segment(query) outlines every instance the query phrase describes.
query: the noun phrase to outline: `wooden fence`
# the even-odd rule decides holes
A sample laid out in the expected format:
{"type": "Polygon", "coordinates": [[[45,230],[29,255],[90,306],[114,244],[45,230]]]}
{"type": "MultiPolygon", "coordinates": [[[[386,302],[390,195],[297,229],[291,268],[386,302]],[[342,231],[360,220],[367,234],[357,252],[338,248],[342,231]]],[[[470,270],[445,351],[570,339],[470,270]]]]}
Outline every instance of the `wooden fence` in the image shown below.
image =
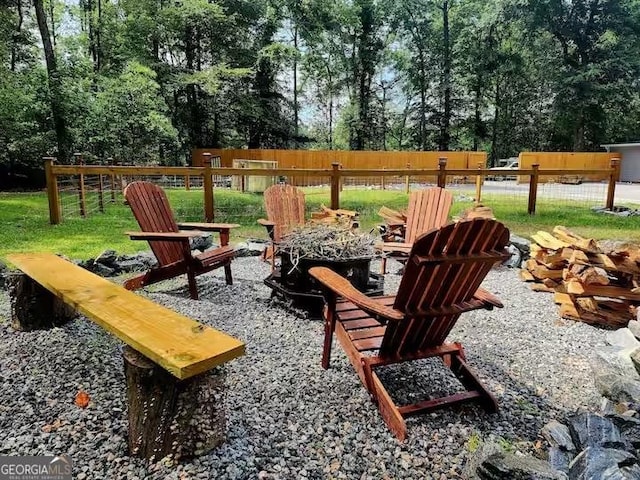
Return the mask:
{"type": "MultiPolygon", "coordinates": [[[[406,169],[438,169],[439,159],[447,158],[447,167],[454,169],[477,169],[479,162],[485,167],[487,159],[487,152],[467,151],[460,152],[414,151],[374,151],[306,150],[250,149],[194,149],[192,153],[192,166],[204,166],[208,161],[209,155],[213,157],[220,157],[222,167],[233,167],[233,161],[238,159],[247,160],[276,161],[278,168],[315,169],[330,169],[333,162],[341,165],[343,169],[393,170],[406,169]]],[[[321,179],[299,175],[295,181],[302,185],[311,185],[322,183],[321,179]]],[[[362,182],[371,184],[380,182],[380,176],[360,178],[362,182]]],[[[435,177],[417,177],[417,181],[435,182],[435,177]]]]}
{"type": "MultiPolygon", "coordinates": [[[[621,154],[614,152],[598,153],[600,152],[521,152],[519,156],[519,167],[522,169],[531,169],[534,164],[538,164],[541,170],[564,170],[563,177],[580,176],[582,181],[602,181],[608,178],[606,171],[610,166],[612,159],[619,159],[621,154]],[[579,171],[592,170],[595,169],[601,170],[599,174],[581,174],[579,171]]],[[[542,183],[559,180],[558,176],[548,175],[541,175],[539,181],[542,183]]],[[[520,183],[524,183],[528,182],[528,177],[524,176],[518,178],[520,183]]]]}
{"type": "MultiPolygon", "coordinates": [[[[405,176],[408,191],[410,177],[435,177],[437,185],[443,188],[447,185],[447,176],[470,178],[475,178],[476,188],[476,199],[480,199],[483,180],[485,176],[495,176],[496,172],[485,168],[449,168],[448,159],[441,156],[436,169],[390,169],[345,169],[335,162],[328,168],[287,168],[267,169],[212,167],[210,162],[206,162],[202,167],[144,167],[107,165],[103,166],[73,165],[56,165],[52,157],[44,158],[51,225],[61,222],[60,203],[57,176],[78,176],[77,191],[79,210],[82,216],[86,215],[85,202],[86,195],[84,177],[90,175],[98,177],[99,210],[104,211],[104,193],[103,186],[107,177],[109,185],[124,185],[118,179],[122,177],[147,176],[180,176],[185,178],[185,187],[189,188],[189,178],[200,177],[203,191],[204,216],[206,221],[213,222],[214,214],[213,179],[217,176],[283,176],[289,179],[297,177],[322,177],[330,179],[330,204],[333,209],[340,209],[340,195],[342,182],[345,177],[372,177],[379,178],[405,176]]],[[[561,176],[567,174],[567,170],[540,169],[538,164],[533,164],[530,169],[522,169],[513,172],[514,175],[529,176],[528,214],[535,214],[538,183],[541,175],[561,176]]],[[[574,175],[605,175],[608,179],[608,188],[605,208],[613,209],[615,186],[620,174],[620,160],[614,157],[606,169],[593,169],[571,170],[574,175]]],[[[113,195],[113,190],[108,194],[113,195]]]]}

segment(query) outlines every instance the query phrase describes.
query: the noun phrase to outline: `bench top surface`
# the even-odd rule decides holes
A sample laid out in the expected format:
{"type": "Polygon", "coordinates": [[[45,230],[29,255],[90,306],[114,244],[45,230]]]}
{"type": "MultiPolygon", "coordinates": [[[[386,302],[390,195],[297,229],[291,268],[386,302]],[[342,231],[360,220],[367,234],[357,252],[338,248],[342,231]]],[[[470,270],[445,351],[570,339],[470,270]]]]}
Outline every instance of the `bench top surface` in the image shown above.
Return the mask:
{"type": "Polygon", "coordinates": [[[20,270],[75,309],[180,379],[191,377],[244,354],[244,343],[233,337],[166,308],[52,254],[13,254],[6,257],[20,270]]]}

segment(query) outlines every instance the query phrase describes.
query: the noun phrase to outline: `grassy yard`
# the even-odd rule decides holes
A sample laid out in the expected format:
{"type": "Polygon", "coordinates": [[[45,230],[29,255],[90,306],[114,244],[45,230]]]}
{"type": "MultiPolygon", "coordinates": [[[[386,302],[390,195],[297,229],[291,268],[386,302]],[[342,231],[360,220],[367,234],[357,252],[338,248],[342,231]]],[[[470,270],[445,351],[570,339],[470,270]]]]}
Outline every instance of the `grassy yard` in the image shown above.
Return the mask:
{"type": "MultiPolygon", "coordinates": [[[[95,213],[85,219],[66,215],[61,225],[49,225],[47,200],[45,193],[0,193],[0,258],[5,257],[7,253],[37,251],[61,253],[73,258],[91,258],[108,248],[114,249],[120,253],[129,253],[146,249],[147,243],[130,241],[124,232],[139,229],[129,210],[121,201],[108,206],[105,214],[95,213]]],[[[556,225],[563,225],[583,235],[600,239],[624,239],[640,242],[640,217],[624,218],[595,214],[586,206],[568,204],[538,203],[538,214],[530,217],[526,212],[526,200],[487,195],[482,202],[492,207],[497,218],[505,223],[513,232],[526,237],[539,230],[550,230],[556,225]]],[[[265,238],[265,231],[255,223],[257,218],[265,218],[262,195],[218,190],[215,194],[216,218],[221,221],[239,223],[241,227],[233,232],[231,240],[236,242],[252,237],[265,238]]],[[[341,195],[341,207],[358,211],[363,229],[373,228],[379,221],[377,210],[383,205],[393,208],[403,208],[407,202],[407,195],[396,191],[362,190],[345,190],[341,195]]],[[[169,196],[178,220],[202,221],[202,191],[169,190],[169,196]]],[[[329,190],[306,189],[307,210],[317,210],[321,204],[329,205],[329,190]]],[[[473,204],[470,200],[456,200],[452,212],[455,216],[473,204]]]]}

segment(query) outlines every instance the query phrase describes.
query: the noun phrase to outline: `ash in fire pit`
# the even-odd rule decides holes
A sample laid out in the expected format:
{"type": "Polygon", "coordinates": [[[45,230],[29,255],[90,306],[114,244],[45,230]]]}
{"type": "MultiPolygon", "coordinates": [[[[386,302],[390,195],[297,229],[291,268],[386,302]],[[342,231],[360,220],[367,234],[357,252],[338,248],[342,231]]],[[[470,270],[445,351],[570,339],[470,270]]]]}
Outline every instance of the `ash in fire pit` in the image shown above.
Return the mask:
{"type": "Polygon", "coordinates": [[[357,288],[368,295],[382,295],[384,278],[370,272],[370,263],[375,253],[374,246],[375,238],[368,234],[359,233],[348,227],[339,225],[311,225],[298,228],[283,238],[278,247],[277,253],[281,260],[279,268],[265,280],[265,284],[273,289],[273,294],[292,300],[296,305],[314,313],[318,312],[323,304],[322,292],[316,282],[308,273],[309,269],[316,266],[322,266],[330,268],[346,278],[357,288]]]}

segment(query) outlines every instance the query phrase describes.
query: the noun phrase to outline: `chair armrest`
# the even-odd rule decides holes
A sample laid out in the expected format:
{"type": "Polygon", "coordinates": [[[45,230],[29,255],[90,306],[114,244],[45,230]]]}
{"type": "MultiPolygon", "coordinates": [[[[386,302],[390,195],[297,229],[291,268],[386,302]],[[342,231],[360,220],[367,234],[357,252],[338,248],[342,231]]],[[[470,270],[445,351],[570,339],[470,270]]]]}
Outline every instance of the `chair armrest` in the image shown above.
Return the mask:
{"type": "Polygon", "coordinates": [[[489,292],[481,288],[478,288],[474,295],[474,297],[481,300],[492,307],[504,308],[504,306],[500,300],[496,296],[489,292]]]}
{"type": "Polygon", "coordinates": [[[131,240],[164,241],[173,241],[180,242],[203,235],[201,231],[194,231],[192,232],[124,232],[129,236],[131,240]]]}
{"type": "Polygon", "coordinates": [[[258,219],[257,221],[259,224],[264,226],[268,228],[269,227],[275,227],[276,225],[276,223],[275,222],[264,219],[258,219]]]}
{"type": "Polygon", "coordinates": [[[387,222],[386,225],[389,228],[393,229],[402,227],[406,227],[406,222],[387,222]]]}
{"type": "Polygon", "coordinates": [[[377,315],[386,319],[399,321],[405,317],[404,313],[384,305],[365,295],[354,287],[349,281],[332,270],[325,267],[313,267],[308,271],[312,276],[327,288],[349,301],[368,313],[373,315],[377,315]]]}
{"type": "Polygon", "coordinates": [[[265,227],[270,238],[272,242],[275,242],[275,228],[276,224],[275,222],[263,219],[258,219],[257,222],[265,227]]]}
{"type": "Polygon", "coordinates": [[[240,227],[240,224],[218,223],[201,223],[188,222],[184,223],[178,223],[178,228],[185,230],[215,231],[213,232],[228,231],[234,228],[240,227]]]}
{"type": "Polygon", "coordinates": [[[409,254],[413,245],[413,244],[409,243],[393,242],[383,242],[375,244],[375,248],[384,252],[391,252],[398,253],[409,254]]]}

